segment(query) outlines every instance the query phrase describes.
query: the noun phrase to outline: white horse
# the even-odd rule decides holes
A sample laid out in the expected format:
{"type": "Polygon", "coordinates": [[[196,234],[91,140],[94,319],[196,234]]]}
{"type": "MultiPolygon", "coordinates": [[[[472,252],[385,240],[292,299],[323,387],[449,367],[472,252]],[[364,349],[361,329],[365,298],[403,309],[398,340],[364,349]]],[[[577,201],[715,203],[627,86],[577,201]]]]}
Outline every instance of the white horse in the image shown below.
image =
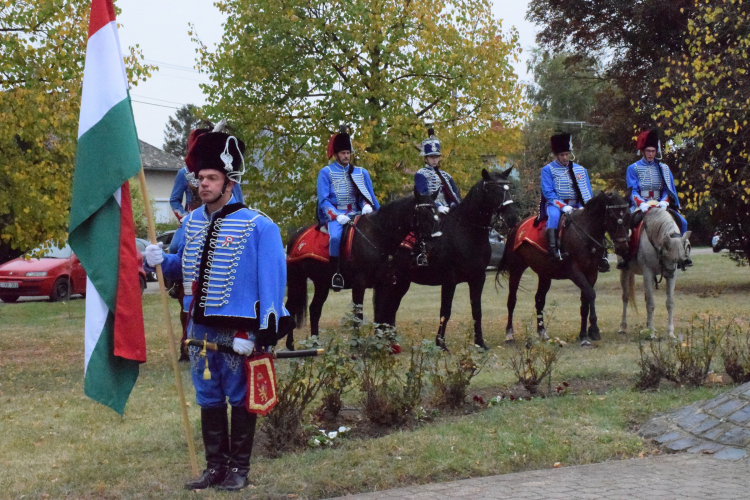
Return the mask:
{"type": "Polygon", "coordinates": [[[678,267],[684,269],[684,263],[689,255],[690,247],[689,241],[690,231],[681,236],[677,225],[671,215],[666,210],[651,208],[645,215],[637,253],[637,259],[630,259],[628,270],[621,270],[621,279],[623,310],[619,333],[627,334],[627,323],[626,319],[628,302],[633,300],[633,308],[638,311],[635,303],[634,280],[635,274],[642,274],[647,310],[647,328],[654,333],[654,292],[657,275],[662,275],[666,282],[668,321],[668,335],[674,337],[673,311],[674,303],[675,273],[678,267]]]}

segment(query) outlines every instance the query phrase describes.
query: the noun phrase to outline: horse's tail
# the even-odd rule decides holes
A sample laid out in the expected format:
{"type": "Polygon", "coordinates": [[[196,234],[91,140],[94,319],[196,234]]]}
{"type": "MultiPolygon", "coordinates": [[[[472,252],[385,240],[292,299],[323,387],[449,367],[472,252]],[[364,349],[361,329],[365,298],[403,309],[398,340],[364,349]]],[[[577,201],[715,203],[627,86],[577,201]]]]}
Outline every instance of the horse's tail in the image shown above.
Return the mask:
{"type": "Polygon", "coordinates": [[[308,298],[307,275],[303,271],[304,264],[296,262],[291,263],[287,263],[287,297],[286,308],[295,320],[297,327],[303,326],[305,324],[308,312],[308,298]]]}
{"type": "Polygon", "coordinates": [[[514,227],[510,232],[507,237],[505,241],[505,245],[503,253],[499,262],[498,262],[496,275],[495,280],[496,286],[500,285],[499,281],[500,275],[507,275],[508,271],[508,259],[510,255],[513,251],[513,243],[515,239],[518,227],[514,227]]]}

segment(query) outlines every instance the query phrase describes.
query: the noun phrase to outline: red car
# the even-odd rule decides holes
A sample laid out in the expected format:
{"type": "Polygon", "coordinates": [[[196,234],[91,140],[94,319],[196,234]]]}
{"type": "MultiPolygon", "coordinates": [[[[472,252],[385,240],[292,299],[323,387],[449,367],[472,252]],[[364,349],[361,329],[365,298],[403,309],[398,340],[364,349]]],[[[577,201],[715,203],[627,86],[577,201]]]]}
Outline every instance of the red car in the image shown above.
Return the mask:
{"type": "MultiPolygon", "coordinates": [[[[25,259],[23,256],[0,265],[0,299],[4,302],[16,302],[20,296],[47,296],[53,301],[65,300],[75,294],[85,295],[86,289],[86,273],[79,260],[72,251],[67,244],[61,249],[53,248],[46,250],[41,258],[25,259]]],[[[146,275],[142,265],[139,271],[141,290],[146,288],[146,275]]]]}

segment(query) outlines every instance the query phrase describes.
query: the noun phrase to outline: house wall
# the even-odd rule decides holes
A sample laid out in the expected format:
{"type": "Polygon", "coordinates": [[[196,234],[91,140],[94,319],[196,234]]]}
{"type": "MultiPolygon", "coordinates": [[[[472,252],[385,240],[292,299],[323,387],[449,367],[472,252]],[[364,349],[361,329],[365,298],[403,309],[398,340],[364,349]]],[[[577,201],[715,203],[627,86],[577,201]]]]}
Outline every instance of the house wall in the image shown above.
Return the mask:
{"type": "Polygon", "coordinates": [[[156,212],[154,215],[155,220],[160,223],[169,222],[176,222],[177,220],[169,205],[169,198],[173,188],[176,171],[153,170],[145,170],[146,181],[149,192],[149,196],[155,200],[156,212]]]}

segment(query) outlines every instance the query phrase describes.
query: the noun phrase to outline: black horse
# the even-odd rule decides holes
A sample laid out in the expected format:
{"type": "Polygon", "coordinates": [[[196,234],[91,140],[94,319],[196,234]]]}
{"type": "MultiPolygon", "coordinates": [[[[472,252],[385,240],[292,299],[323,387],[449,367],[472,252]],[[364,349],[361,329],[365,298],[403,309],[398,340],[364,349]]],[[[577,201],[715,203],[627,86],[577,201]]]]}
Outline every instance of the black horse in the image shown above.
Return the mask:
{"type": "Polygon", "coordinates": [[[614,243],[616,255],[626,255],[628,248],[628,228],[630,214],[627,201],[618,194],[602,192],[590,199],[582,209],[565,216],[561,242],[562,248],[570,256],[561,262],[551,262],[547,254],[528,242],[523,242],[514,250],[514,242],[520,226],[513,229],[509,235],[503,256],[499,264],[497,277],[502,273],[509,273],[509,292],[507,301],[508,319],[506,330],[506,342],[514,341],[513,316],[520,280],[525,270],[529,267],[538,275],[538,286],[535,298],[538,334],[543,340],[547,338],[543,315],[547,295],[553,279],[570,279],[581,289],[580,301],[581,325],[579,337],[583,346],[590,346],[590,340],[599,340],[600,336],[595,307],[596,294],[594,288],[597,280],[599,262],[606,252],[605,233],[609,234],[614,243]]]}
{"type": "MultiPolygon", "coordinates": [[[[395,277],[394,258],[404,238],[412,232],[419,238],[429,237],[434,231],[438,220],[434,196],[422,195],[415,190],[414,194],[381,206],[379,210],[361,217],[356,225],[349,224],[342,237],[342,242],[346,240],[348,231],[354,231],[349,259],[342,256],[340,262],[341,272],[344,276],[345,288],[352,289],[352,301],[358,308],[360,319],[365,290],[369,288],[377,288],[385,282],[393,283],[395,277]]],[[[314,297],[309,307],[311,335],[318,335],[322,307],[328,296],[333,273],[329,263],[309,258],[287,263],[287,299],[286,308],[295,319],[298,327],[303,325],[307,312],[308,291],[307,280],[312,280],[314,287],[314,297]]],[[[292,234],[287,245],[287,254],[289,254],[306,227],[292,234]]],[[[294,339],[291,332],[287,337],[287,348],[293,349],[294,339]]]]}
{"type": "Polygon", "coordinates": [[[399,279],[394,284],[376,289],[374,298],[375,306],[375,322],[395,325],[395,317],[401,301],[412,283],[441,287],[440,322],[435,343],[445,349],[445,336],[446,326],[450,318],[453,299],[457,283],[468,282],[474,327],[474,343],[486,349],[482,329],[481,296],[491,252],[489,233],[493,215],[505,210],[512,202],[508,196],[510,168],[506,171],[489,173],[486,169],[482,169],[482,179],[473,186],[460,204],[443,217],[440,228],[442,235],[428,243],[428,266],[409,265],[405,273],[399,273],[399,279]]]}

